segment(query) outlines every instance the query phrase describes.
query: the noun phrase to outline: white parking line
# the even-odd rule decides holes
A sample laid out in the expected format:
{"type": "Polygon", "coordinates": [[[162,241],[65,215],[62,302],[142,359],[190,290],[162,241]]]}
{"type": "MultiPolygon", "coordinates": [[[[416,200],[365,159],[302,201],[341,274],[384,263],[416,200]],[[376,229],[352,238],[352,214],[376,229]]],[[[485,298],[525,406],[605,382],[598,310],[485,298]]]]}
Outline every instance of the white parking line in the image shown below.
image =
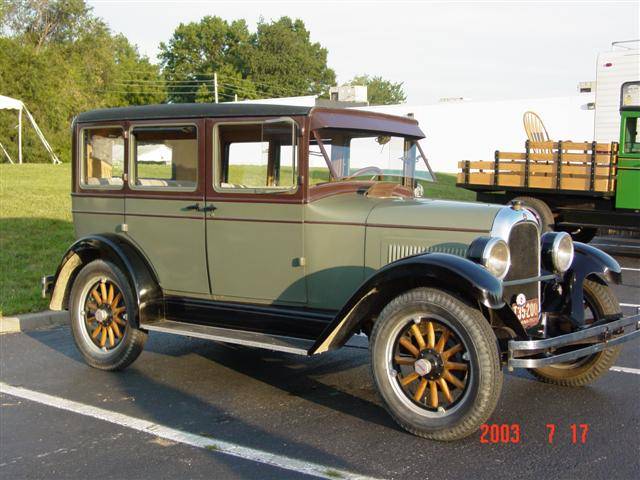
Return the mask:
{"type": "Polygon", "coordinates": [[[354,473],[263,451],[182,431],[141,419],[115,412],[20,387],[11,386],[0,381],[0,392],[56,408],[95,418],[171,441],[217,452],[268,465],[316,477],[325,478],[363,479],[368,478],[354,473]]]}
{"type": "Polygon", "coordinates": [[[614,366],[609,369],[612,371],[635,374],[640,375],[640,369],[625,367],[614,366]]]}
{"type": "Polygon", "coordinates": [[[621,270],[633,271],[637,271],[640,272],[640,268],[621,267],[621,270]]]}
{"type": "Polygon", "coordinates": [[[636,308],[640,308],[640,304],[634,304],[624,303],[620,303],[620,306],[625,307],[636,308]]]}

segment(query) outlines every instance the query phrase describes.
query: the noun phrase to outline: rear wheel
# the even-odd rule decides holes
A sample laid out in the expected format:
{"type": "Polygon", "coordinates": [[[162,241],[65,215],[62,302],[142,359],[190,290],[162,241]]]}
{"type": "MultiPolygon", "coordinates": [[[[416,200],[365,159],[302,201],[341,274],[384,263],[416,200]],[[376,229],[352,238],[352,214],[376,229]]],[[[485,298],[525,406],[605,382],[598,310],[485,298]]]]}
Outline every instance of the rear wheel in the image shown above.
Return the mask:
{"type": "MultiPolygon", "coordinates": [[[[582,386],[590,383],[608,371],[620,354],[621,346],[609,348],[595,354],[572,361],[530,370],[533,375],[541,381],[555,385],[568,386],[582,386]]],[[[591,280],[584,280],[584,295],[585,323],[590,324],[596,322],[604,317],[620,313],[620,307],[618,301],[610,287],[591,280]]]]}
{"type": "Polygon", "coordinates": [[[463,438],[475,432],[494,410],[502,388],[502,375],[495,337],[488,323],[481,313],[452,296],[436,289],[418,288],[398,296],[384,308],[374,326],[371,336],[372,372],[375,383],[387,409],[398,424],[411,433],[426,438],[448,441],[463,438]]]}
{"type": "Polygon", "coordinates": [[[99,260],[86,264],[75,279],[70,296],[70,310],[72,330],[75,342],[87,363],[93,367],[105,370],[117,370],[124,369],[137,358],[142,351],[146,338],[146,333],[138,329],[135,320],[137,316],[135,311],[136,305],[129,282],[122,272],[113,264],[99,260]]]}

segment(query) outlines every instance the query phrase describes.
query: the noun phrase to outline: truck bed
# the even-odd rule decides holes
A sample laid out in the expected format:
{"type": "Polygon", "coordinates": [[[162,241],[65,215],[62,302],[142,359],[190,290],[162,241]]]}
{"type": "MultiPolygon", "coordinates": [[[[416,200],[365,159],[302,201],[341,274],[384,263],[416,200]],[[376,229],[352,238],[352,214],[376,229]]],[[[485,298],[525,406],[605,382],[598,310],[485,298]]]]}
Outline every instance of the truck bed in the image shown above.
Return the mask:
{"type": "Polygon", "coordinates": [[[612,196],[615,191],[615,186],[618,144],[614,142],[610,144],[606,143],[561,141],[557,142],[536,142],[526,141],[524,152],[507,152],[495,151],[494,161],[463,161],[458,163],[459,172],[457,178],[457,186],[476,191],[501,191],[540,192],[598,196],[612,196]]]}

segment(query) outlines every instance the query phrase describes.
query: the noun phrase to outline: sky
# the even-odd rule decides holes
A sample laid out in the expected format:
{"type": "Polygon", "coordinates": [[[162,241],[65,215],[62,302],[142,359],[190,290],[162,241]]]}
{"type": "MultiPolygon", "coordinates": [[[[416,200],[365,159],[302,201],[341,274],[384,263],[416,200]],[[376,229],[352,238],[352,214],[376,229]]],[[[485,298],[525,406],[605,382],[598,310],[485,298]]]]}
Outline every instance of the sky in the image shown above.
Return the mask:
{"type": "Polygon", "coordinates": [[[113,31],[125,34],[143,53],[155,61],[160,41],[167,41],[180,23],[196,22],[205,15],[216,15],[228,20],[244,18],[253,32],[260,18],[275,19],[285,15],[303,20],[311,34],[311,38],[328,49],[328,65],[336,71],[339,84],[359,74],[379,75],[395,82],[403,82],[409,103],[420,104],[437,102],[440,97],[463,97],[474,100],[553,97],[577,94],[577,82],[594,80],[597,53],[611,50],[612,41],[640,39],[640,1],[595,1],[481,2],[399,0],[395,1],[303,1],[243,1],[88,0],[95,14],[104,19],[113,31]]]}

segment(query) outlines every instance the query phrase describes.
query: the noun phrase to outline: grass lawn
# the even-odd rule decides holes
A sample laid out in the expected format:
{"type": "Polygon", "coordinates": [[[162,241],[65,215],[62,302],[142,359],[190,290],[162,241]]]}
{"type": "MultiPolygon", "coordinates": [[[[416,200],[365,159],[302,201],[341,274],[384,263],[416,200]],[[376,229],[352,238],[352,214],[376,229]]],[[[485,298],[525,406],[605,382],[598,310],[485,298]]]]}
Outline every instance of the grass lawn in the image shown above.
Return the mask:
{"type": "Polygon", "coordinates": [[[0,169],[0,313],[5,315],[43,310],[49,303],[40,297],[40,279],[43,275],[54,273],[66,249],[73,241],[73,226],[71,220],[70,177],[70,165],[28,164],[19,165],[1,164],[0,169]]]}
{"type": "MultiPolygon", "coordinates": [[[[70,165],[25,164],[21,165],[0,164],[0,314],[8,315],[42,310],[47,308],[48,302],[40,297],[40,279],[42,275],[54,273],[63,254],[74,239],[71,215],[70,186],[70,165]]],[[[425,197],[474,201],[473,192],[455,188],[455,174],[438,174],[438,183],[425,183],[425,197]]]]}

